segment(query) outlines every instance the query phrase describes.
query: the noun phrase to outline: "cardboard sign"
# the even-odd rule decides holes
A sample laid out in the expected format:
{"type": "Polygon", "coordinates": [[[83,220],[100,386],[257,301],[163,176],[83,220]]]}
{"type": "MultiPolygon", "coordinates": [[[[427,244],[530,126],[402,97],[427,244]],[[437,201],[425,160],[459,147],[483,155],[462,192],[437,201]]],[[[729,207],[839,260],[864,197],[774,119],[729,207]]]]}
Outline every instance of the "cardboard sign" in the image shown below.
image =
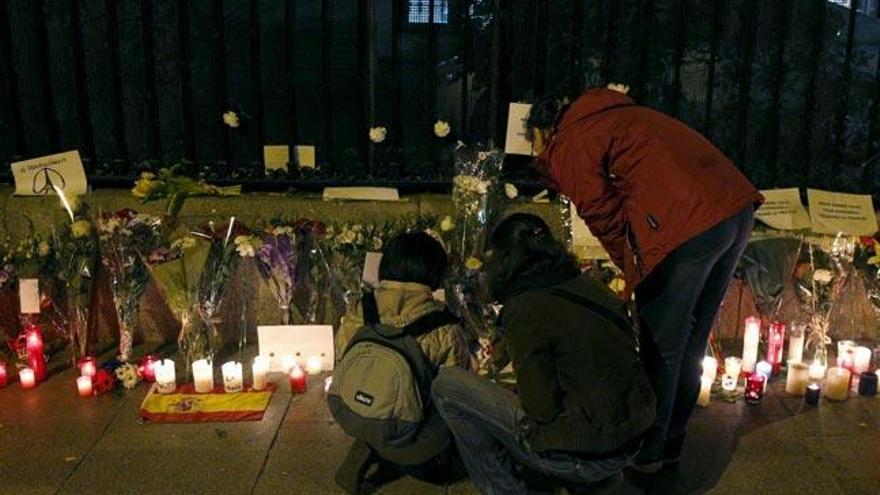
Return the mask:
{"type": "Polygon", "coordinates": [[[382,257],[382,253],[374,252],[366,252],[364,266],[362,277],[363,282],[369,286],[375,288],[379,287],[379,268],[382,257]]]}
{"type": "Polygon", "coordinates": [[[807,229],[811,227],[810,215],[802,205],[798,188],[790,188],[786,189],[761,190],[766,200],[755,213],[756,218],[772,228],[782,230],[796,230],[807,229]]]}
{"type": "Polygon", "coordinates": [[[19,286],[20,310],[21,314],[36,314],[40,313],[40,304],[39,281],[38,279],[19,279],[19,286]]]}
{"type": "Polygon", "coordinates": [[[299,168],[316,168],[316,154],[314,146],[304,145],[297,145],[296,148],[297,163],[299,168]]]}
{"type": "Polygon", "coordinates": [[[389,201],[396,201],[400,200],[398,190],[394,188],[368,187],[326,187],[323,192],[323,199],[328,200],[344,199],[349,200],[389,201]]]}
{"type": "Polygon", "coordinates": [[[575,208],[572,205],[570,218],[571,226],[572,251],[580,260],[610,259],[610,257],[601,244],[598,238],[591,233],[583,219],[579,216],[575,208]]]}
{"type": "Polygon", "coordinates": [[[290,159],[289,146],[285,145],[263,145],[264,157],[264,166],[266,171],[279,170],[287,171],[290,159]]]}
{"type": "Polygon", "coordinates": [[[813,232],[831,234],[841,233],[856,236],[869,236],[874,235],[878,228],[877,218],[875,213],[870,195],[863,195],[840,193],[812,189],[808,189],[808,200],[813,232]]]}
{"type": "Polygon", "coordinates": [[[305,368],[306,360],[312,356],[321,356],[323,370],[332,370],[335,362],[333,334],[333,327],[329,325],[280,325],[276,326],[257,326],[259,354],[265,356],[269,359],[270,371],[277,372],[283,371],[282,361],[285,356],[293,356],[301,366],[305,368]]]}
{"type": "Polygon", "coordinates": [[[55,194],[53,186],[60,188],[68,195],[81,195],[87,193],[87,181],[80,155],[76,150],[11,163],[11,167],[16,186],[15,195],[34,196],[55,194]]]}
{"type": "Polygon", "coordinates": [[[531,104],[517,103],[510,103],[505,144],[505,153],[530,156],[534,156],[534,152],[532,144],[526,137],[526,121],[531,108],[531,104]]]}

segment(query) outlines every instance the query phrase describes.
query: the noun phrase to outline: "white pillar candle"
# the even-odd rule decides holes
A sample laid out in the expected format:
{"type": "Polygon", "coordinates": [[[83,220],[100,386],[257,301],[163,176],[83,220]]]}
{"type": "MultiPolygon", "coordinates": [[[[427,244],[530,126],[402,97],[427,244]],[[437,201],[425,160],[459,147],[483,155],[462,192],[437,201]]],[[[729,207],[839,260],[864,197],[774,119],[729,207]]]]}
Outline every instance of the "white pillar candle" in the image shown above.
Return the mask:
{"type": "Polygon", "coordinates": [[[230,361],[223,364],[221,368],[222,372],[225,392],[230,393],[235,393],[243,391],[243,381],[242,364],[238,362],[230,361]]]}
{"type": "Polygon", "coordinates": [[[266,390],[267,386],[269,367],[269,359],[263,356],[256,356],[254,360],[252,368],[253,374],[253,390],[258,391],[266,390]]]}
{"type": "Polygon", "coordinates": [[[805,334],[805,325],[800,324],[792,326],[791,334],[789,340],[789,344],[787,358],[787,362],[802,362],[803,358],[803,354],[805,334]]]}
{"type": "Polygon", "coordinates": [[[285,355],[282,360],[282,366],[283,372],[289,374],[297,363],[296,359],[291,355],[285,355]]]}
{"type": "Polygon", "coordinates": [[[738,380],[738,376],[731,375],[726,372],[722,377],[722,389],[727,392],[732,392],[736,390],[738,380]]]}
{"type": "Polygon", "coordinates": [[[714,380],[713,380],[706,376],[701,376],[701,386],[700,393],[698,397],[697,404],[703,407],[709,406],[710,399],[711,387],[714,380]]]}
{"type": "Polygon", "coordinates": [[[796,396],[802,396],[806,393],[806,388],[810,380],[809,367],[803,363],[797,362],[790,362],[788,365],[788,375],[787,375],[785,391],[788,394],[796,396]]]}
{"type": "Polygon", "coordinates": [[[29,389],[35,387],[36,381],[34,371],[32,368],[24,368],[19,371],[20,386],[24,389],[29,389]]]}
{"type": "Polygon", "coordinates": [[[809,370],[809,375],[812,380],[820,380],[825,377],[826,369],[826,365],[818,360],[814,360],[814,362],[810,365],[809,370]]]}
{"type": "Polygon", "coordinates": [[[868,347],[861,346],[854,348],[854,372],[859,375],[863,372],[869,371],[871,362],[871,351],[868,347]]]}
{"type": "Polygon", "coordinates": [[[315,355],[308,358],[306,365],[306,370],[309,375],[315,375],[320,374],[323,370],[323,364],[322,360],[320,356],[315,355]]]}
{"type": "Polygon", "coordinates": [[[173,394],[176,390],[176,379],[175,364],[173,360],[167,359],[163,359],[154,364],[154,371],[156,382],[156,391],[161,394],[173,394]]]}
{"type": "Polygon", "coordinates": [[[90,397],[93,393],[92,378],[89,376],[79,376],[76,381],[79,396],[84,397],[90,397]]]}
{"type": "Polygon", "coordinates": [[[832,400],[844,401],[848,398],[850,378],[851,373],[848,369],[840,367],[833,367],[828,369],[825,388],[825,397],[832,400]]]}
{"type": "Polygon", "coordinates": [[[741,373],[742,367],[742,360],[737,357],[727,357],[725,360],[725,372],[733,377],[737,380],[741,373]]]}
{"type": "Polygon", "coordinates": [[[856,345],[854,341],[848,340],[842,340],[837,343],[838,352],[837,357],[837,366],[840,367],[851,369],[853,368],[853,356],[856,345]]]}
{"type": "Polygon", "coordinates": [[[749,373],[754,372],[757,359],[760,336],[760,332],[761,322],[759,318],[752,316],[747,318],[745,322],[744,341],[742,369],[749,373]]]}
{"type": "Polygon", "coordinates": [[[198,393],[209,393],[213,391],[214,387],[214,374],[212,362],[206,359],[202,359],[194,362],[193,361],[192,368],[195,392],[198,393]]]}
{"type": "Polygon", "coordinates": [[[706,356],[703,360],[702,365],[702,376],[710,379],[710,382],[714,382],[716,378],[717,374],[717,369],[718,363],[716,358],[710,356],[706,356]]]}

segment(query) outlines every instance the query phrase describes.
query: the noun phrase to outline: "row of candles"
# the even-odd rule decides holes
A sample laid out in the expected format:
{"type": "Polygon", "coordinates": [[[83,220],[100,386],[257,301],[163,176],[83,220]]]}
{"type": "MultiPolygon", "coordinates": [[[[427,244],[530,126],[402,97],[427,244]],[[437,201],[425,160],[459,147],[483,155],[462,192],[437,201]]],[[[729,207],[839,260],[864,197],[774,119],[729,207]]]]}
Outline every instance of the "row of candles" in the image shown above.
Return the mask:
{"type": "MultiPolygon", "coordinates": [[[[795,326],[789,340],[789,347],[786,361],[788,369],[785,390],[787,394],[805,397],[805,402],[811,405],[818,403],[821,388],[819,381],[825,378],[825,398],[833,400],[846,400],[853,385],[853,377],[858,377],[858,394],[865,396],[876,396],[880,369],[874,373],[870,372],[872,352],[869,348],[857,345],[851,340],[838,341],[837,366],[827,369],[827,363],[817,359],[809,366],[802,362],[804,346],[804,326],[795,326]]],[[[782,361],[782,353],[785,336],[785,325],[776,321],[769,326],[766,360],[757,362],[761,323],[757,317],[748,317],[745,323],[743,358],[727,357],[721,382],[722,389],[727,392],[736,391],[741,373],[746,373],[745,397],[748,402],[759,402],[771,377],[780,373],[782,361]]],[[[704,360],[698,404],[704,406],[708,405],[712,386],[717,376],[718,362],[714,357],[706,356],[704,360]]]]}
{"type": "MultiPolygon", "coordinates": [[[[19,370],[19,380],[22,387],[28,389],[33,388],[40,382],[45,380],[47,371],[42,334],[40,328],[34,324],[29,324],[24,333],[27,357],[27,366],[19,370]]],[[[5,387],[8,382],[8,374],[5,363],[0,362],[0,387],[5,387]]]]}

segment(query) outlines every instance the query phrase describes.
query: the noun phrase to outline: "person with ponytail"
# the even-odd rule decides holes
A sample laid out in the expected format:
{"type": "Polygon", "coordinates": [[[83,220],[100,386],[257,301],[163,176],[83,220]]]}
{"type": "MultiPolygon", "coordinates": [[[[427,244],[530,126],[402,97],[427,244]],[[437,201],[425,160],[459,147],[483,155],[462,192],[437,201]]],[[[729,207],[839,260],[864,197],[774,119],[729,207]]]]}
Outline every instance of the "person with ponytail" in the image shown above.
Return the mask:
{"type": "Polygon", "coordinates": [[[527,120],[528,135],[538,156],[536,163],[541,174],[566,197],[626,277],[625,300],[634,295],[640,333],[640,354],[657,396],[657,419],[637,461],[637,470],[651,474],[679,460],[686,427],[700,391],[700,367],[714,319],[752,229],[754,209],[764,200],[760,193],[723,153],[696,131],[668,115],[637,104],[627,95],[628,86],[610,85],[606,88],[589,89],[573,100],[548,95],[534,104],[527,120]]]}
{"type": "Polygon", "coordinates": [[[488,241],[486,268],[491,295],[503,306],[500,329],[516,375],[516,394],[475,374],[455,368],[442,368],[433,385],[434,403],[454,437],[462,459],[476,488],[483,494],[526,494],[529,489],[515,465],[558,481],[574,494],[622,481],[619,471],[632,463],[655,416],[654,396],[637,354],[633,329],[624,304],[596,279],[580,273],[576,260],[555,237],[541,217],[519,212],[506,218],[494,229],[488,241]]]}

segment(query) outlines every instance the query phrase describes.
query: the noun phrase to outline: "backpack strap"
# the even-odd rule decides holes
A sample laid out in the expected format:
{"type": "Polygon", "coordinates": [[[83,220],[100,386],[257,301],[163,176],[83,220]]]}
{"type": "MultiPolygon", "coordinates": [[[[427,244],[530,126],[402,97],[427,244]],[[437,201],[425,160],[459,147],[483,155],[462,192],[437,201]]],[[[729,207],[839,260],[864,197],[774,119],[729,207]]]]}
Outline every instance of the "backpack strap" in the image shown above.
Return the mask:
{"type": "Polygon", "coordinates": [[[377,325],[381,323],[380,320],[377,302],[374,293],[371,291],[365,291],[362,296],[362,309],[365,324],[371,326],[377,325]]]}
{"type": "Polygon", "coordinates": [[[629,319],[598,303],[583,296],[558,288],[552,288],[547,291],[553,295],[562,298],[587,309],[613,324],[616,327],[631,341],[635,344],[635,337],[632,332],[632,323],[629,319]]]}
{"type": "Polygon", "coordinates": [[[429,313],[423,316],[403,327],[404,333],[416,338],[444,326],[462,323],[461,319],[452,314],[447,308],[443,310],[429,313]]]}

